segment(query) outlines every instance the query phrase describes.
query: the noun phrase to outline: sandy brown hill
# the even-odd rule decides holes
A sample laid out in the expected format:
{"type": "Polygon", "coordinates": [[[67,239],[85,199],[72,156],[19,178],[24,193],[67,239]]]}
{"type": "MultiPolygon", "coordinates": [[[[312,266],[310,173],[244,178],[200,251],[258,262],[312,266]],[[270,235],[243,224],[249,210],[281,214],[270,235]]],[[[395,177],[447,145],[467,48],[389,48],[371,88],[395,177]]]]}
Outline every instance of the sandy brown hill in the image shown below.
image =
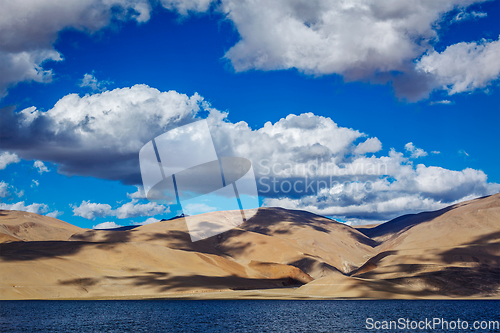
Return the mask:
{"type": "MultiPolygon", "coordinates": [[[[106,230],[70,229],[58,240],[47,241],[48,235],[31,233],[31,241],[0,243],[0,295],[2,299],[49,298],[119,298],[164,297],[229,298],[246,297],[299,298],[348,297],[371,298],[480,297],[499,296],[500,274],[499,268],[500,194],[452,206],[440,211],[402,217],[376,227],[356,229],[311,213],[274,208],[260,209],[253,218],[236,228],[222,234],[197,242],[191,242],[184,218],[146,225],[130,230],[114,231],[106,230]]],[[[198,217],[232,221],[240,212],[212,212],[198,217]]],[[[46,217],[40,217],[37,223],[49,228],[65,229],[68,224],[51,220],[44,224],[46,217]]],[[[13,212],[10,226],[16,226],[15,220],[25,213],[13,212]]],[[[19,226],[27,221],[19,219],[19,226]]],[[[4,218],[12,212],[5,212],[4,218]]],[[[10,237],[20,237],[10,233],[10,237]]]]}
{"type": "MultiPolygon", "coordinates": [[[[277,263],[295,266],[316,279],[337,270],[347,273],[360,266],[373,255],[373,248],[377,243],[356,230],[344,224],[306,212],[272,208],[261,208],[254,217],[239,227],[219,235],[193,243],[190,239],[184,218],[145,225],[129,231],[119,231],[89,230],[72,236],[69,240],[76,241],[99,242],[113,243],[118,241],[143,242],[179,250],[210,254],[227,258],[246,265],[252,261],[277,263]]],[[[203,217],[208,215],[212,218],[234,219],[240,215],[239,210],[198,215],[203,217]]]]}
{"type": "Polygon", "coordinates": [[[402,288],[411,288],[424,294],[436,294],[462,296],[496,294],[500,285],[500,194],[460,203],[435,212],[424,213],[398,218],[374,228],[361,231],[377,240],[386,239],[376,248],[380,252],[359,269],[352,274],[357,277],[392,282],[402,288]]]}
{"type": "MultiPolygon", "coordinates": [[[[191,243],[184,218],[161,222],[123,231],[91,230],[81,229],[69,237],[69,241],[56,241],[34,240],[29,242],[3,244],[0,248],[2,272],[1,277],[2,298],[90,297],[147,295],[151,296],[175,292],[197,292],[211,290],[222,290],[265,289],[301,285],[339,269],[347,272],[363,264],[371,255],[371,240],[351,227],[306,212],[295,212],[279,209],[263,209],[241,227],[196,243],[191,243]]],[[[210,218],[232,219],[238,212],[210,212],[210,218]]]]}
{"type": "Polygon", "coordinates": [[[57,219],[28,212],[0,210],[0,243],[15,241],[40,241],[63,240],[68,240],[73,234],[81,232],[86,229],[80,228],[57,219]]]}
{"type": "Polygon", "coordinates": [[[450,238],[452,245],[456,245],[457,236],[467,240],[472,236],[482,235],[498,227],[499,210],[498,201],[500,198],[500,194],[489,196],[459,203],[436,211],[405,215],[376,226],[365,226],[357,227],[358,230],[369,237],[380,242],[391,241],[386,246],[403,234],[418,233],[423,224],[431,227],[439,229],[437,233],[427,235],[434,239],[441,237],[443,233],[454,232],[454,237],[450,238]],[[412,227],[417,227],[416,229],[408,232],[412,227]],[[425,224],[432,221],[438,221],[431,224],[425,224]],[[471,212],[475,215],[470,216],[471,212]],[[442,229],[450,229],[447,231],[442,229]]]}

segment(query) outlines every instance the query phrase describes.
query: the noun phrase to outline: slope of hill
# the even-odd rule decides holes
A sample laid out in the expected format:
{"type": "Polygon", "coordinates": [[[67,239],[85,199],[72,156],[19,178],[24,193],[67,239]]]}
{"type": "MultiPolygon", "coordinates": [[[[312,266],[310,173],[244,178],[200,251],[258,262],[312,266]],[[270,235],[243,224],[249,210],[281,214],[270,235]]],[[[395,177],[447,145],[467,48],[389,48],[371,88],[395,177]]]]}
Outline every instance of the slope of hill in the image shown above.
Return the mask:
{"type": "Polygon", "coordinates": [[[357,277],[395,282],[398,286],[417,288],[423,293],[462,296],[497,293],[500,286],[500,195],[491,196],[457,204],[436,212],[424,213],[394,220],[365,232],[377,240],[389,230],[393,233],[378,248],[379,254],[373,257],[364,265],[352,274],[357,277]]]}
{"type": "MultiPolygon", "coordinates": [[[[128,230],[91,230],[78,228],[56,219],[22,212],[0,211],[0,280],[0,299],[189,297],[202,298],[236,298],[240,297],[275,298],[350,298],[429,298],[452,297],[498,297],[500,284],[500,194],[491,196],[462,203],[437,211],[401,217],[375,227],[354,228],[314,214],[277,208],[261,208],[254,217],[237,228],[198,242],[191,242],[185,221],[181,218],[142,226],[128,230]]],[[[232,220],[240,211],[206,213],[199,218],[232,220]]]]}
{"type": "Polygon", "coordinates": [[[19,211],[10,211],[0,210],[0,242],[17,241],[38,241],[61,240],[68,240],[70,236],[76,233],[86,230],[57,219],[32,213],[19,211]]]}

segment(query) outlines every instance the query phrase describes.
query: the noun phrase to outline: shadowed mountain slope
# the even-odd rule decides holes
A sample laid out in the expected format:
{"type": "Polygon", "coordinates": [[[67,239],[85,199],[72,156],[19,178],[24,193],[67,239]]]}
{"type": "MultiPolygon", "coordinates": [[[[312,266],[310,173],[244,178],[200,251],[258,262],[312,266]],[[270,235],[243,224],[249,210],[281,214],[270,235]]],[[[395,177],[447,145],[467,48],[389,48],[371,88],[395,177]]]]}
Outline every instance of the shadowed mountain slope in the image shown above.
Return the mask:
{"type": "MultiPolygon", "coordinates": [[[[0,299],[189,297],[202,298],[236,298],[240,297],[273,298],[312,298],[335,297],[387,298],[492,297],[498,297],[500,284],[500,194],[451,206],[439,211],[403,216],[375,227],[352,227],[311,213],[274,208],[262,208],[248,221],[234,229],[198,242],[191,242],[184,218],[158,222],[127,230],[91,230],[78,228],[59,220],[24,212],[0,211],[0,299]]],[[[205,213],[197,217],[230,221],[238,217],[239,211],[205,213]]]]}

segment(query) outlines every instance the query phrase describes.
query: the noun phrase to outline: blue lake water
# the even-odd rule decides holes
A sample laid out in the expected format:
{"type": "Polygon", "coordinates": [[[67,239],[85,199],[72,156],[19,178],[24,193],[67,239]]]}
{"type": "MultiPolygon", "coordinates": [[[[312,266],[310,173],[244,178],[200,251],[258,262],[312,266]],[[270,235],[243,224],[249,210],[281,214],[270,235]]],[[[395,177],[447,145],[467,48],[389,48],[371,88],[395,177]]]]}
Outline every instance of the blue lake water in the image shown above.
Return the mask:
{"type": "Polygon", "coordinates": [[[371,332],[375,331],[396,332],[500,332],[495,329],[484,329],[473,330],[473,322],[500,321],[500,301],[297,301],[243,300],[227,301],[223,300],[201,301],[165,300],[151,301],[0,301],[0,332],[7,332],[202,332],[371,332]],[[426,328],[421,324],[422,329],[408,327],[390,330],[376,329],[376,327],[383,328],[384,320],[388,326],[391,321],[410,326],[423,322],[426,318],[429,322],[435,318],[457,325],[457,319],[460,319],[460,329],[436,325],[433,329],[426,328]],[[468,329],[464,329],[464,321],[467,321],[468,329]]]}

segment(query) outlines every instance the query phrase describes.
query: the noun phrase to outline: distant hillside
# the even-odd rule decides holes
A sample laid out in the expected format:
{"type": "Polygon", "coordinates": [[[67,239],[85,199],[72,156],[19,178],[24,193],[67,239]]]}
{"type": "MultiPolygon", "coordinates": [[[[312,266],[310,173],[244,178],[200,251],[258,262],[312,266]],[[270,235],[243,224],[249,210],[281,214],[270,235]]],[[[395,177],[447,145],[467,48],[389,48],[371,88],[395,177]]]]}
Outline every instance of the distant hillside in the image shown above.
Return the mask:
{"type": "MultiPolygon", "coordinates": [[[[438,211],[404,216],[375,227],[354,228],[308,212],[271,208],[260,208],[256,215],[238,228],[195,243],[191,242],[184,218],[150,224],[127,230],[92,230],[78,228],[59,220],[24,212],[0,211],[0,299],[109,298],[178,297],[199,298],[395,298],[500,297],[500,194],[461,203],[438,211]]],[[[198,215],[199,219],[222,219],[230,221],[240,215],[239,210],[198,215]]]]}
{"type": "Polygon", "coordinates": [[[74,234],[86,230],[57,219],[28,212],[16,211],[0,210],[0,243],[12,241],[34,241],[63,240],[67,240],[74,234]]]}

